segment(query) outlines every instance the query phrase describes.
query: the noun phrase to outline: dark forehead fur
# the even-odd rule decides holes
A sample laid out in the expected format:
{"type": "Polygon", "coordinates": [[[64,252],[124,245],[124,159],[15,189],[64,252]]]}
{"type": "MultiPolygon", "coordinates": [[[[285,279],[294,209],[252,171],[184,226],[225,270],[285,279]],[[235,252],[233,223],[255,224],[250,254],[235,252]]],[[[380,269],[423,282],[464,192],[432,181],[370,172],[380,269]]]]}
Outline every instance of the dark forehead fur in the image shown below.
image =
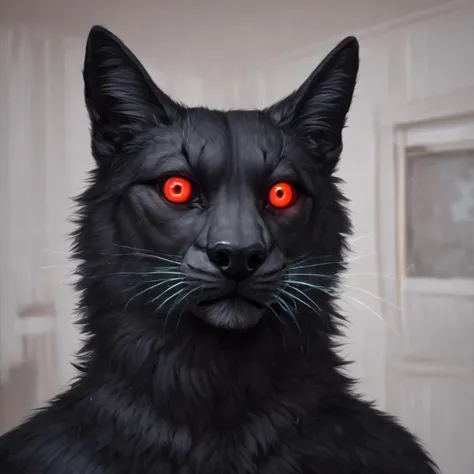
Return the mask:
{"type": "MultiPolygon", "coordinates": [[[[258,111],[220,111],[203,108],[189,108],[175,129],[167,129],[166,134],[167,147],[163,142],[162,135],[154,136],[157,142],[156,159],[162,159],[162,166],[172,169],[175,163],[165,161],[172,155],[186,161],[187,165],[196,173],[212,181],[225,183],[230,179],[240,179],[242,184],[255,182],[269,176],[276,168],[291,175],[303,170],[309,175],[316,176],[317,162],[305,153],[303,148],[292,140],[292,136],[275,126],[265,115],[258,111]],[[293,159],[297,156],[298,160],[293,159]]],[[[153,130],[149,133],[153,137],[153,130]]],[[[149,151],[153,153],[153,146],[149,151]]]]}

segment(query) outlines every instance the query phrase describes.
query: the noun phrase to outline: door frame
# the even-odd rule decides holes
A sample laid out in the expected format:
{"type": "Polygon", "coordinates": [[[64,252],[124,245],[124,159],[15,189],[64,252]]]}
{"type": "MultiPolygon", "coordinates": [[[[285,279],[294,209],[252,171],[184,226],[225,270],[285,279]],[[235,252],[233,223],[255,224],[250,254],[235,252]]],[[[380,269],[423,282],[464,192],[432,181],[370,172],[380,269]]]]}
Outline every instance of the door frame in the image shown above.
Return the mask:
{"type": "MultiPolygon", "coordinates": [[[[404,279],[402,269],[406,268],[405,256],[405,230],[404,226],[405,214],[404,169],[405,159],[405,131],[418,124],[430,125],[451,119],[474,118],[474,87],[468,88],[421,100],[411,101],[395,101],[376,110],[376,131],[375,209],[376,233],[375,239],[379,294],[383,300],[381,308],[383,317],[388,323],[386,333],[385,408],[396,415],[402,411],[397,402],[398,398],[396,388],[399,384],[402,371],[408,369],[401,364],[409,365],[408,370],[422,372],[425,368],[422,362],[408,360],[403,356],[404,330],[402,300],[404,279]]],[[[425,369],[432,371],[432,366],[425,369]]],[[[445,371],[440,367],[440,373],[445,371]]]]}

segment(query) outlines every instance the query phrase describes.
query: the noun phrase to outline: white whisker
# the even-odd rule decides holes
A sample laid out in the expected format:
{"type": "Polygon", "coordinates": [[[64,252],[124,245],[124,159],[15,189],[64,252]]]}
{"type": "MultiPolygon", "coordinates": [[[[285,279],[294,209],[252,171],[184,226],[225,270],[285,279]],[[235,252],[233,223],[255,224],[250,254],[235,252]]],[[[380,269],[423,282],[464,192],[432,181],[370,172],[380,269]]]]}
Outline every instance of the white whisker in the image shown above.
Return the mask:
{"type": "Polygon", "coordinates": [[[290,269],[298,269],[311,268],[331,265],[338,264],[342,264],[351,262],[365,258],[375,255],[375,252],[371,252],[373,253],[366,254],[359,256],[354,257],[340,260],[336,261],[326,262],[314,264],[306,265],[291,266],[290,269]]]}
{"type": "Polygon", "coordinates": [[[340,273],[332,274],[306,273],[296,273],[290,272],[291,277],[298,276],[314,277],[325,278],[336,278],[334,277],[343,278],[344,276],[363,275],[372,276],[376,277],[385,278],[391,280],[396,280],[396,278],[390,276],[384,275],[380,275],[376,273],[355,272],[351,272],[339,274],[340,273]]]}
{"type": "Polygon", "coordinates": [[[341,276],[347,275],[351,276],[356,275],[364,276],[363,275],[369,276],[373,276],[387,279],[395,281],[397,279],[396,278],[391,276],[385,275],[381,275],[377,273],[356,272],[355,272],[349,272],[342,275],[341,276]]]}
{"type": "Polygon", "coordinates": [[[373,235],[373,233],[368,233],[361,236],[349,239],[348,240],[349,243],[353,243],[363,239],[369,237],[373,235]]]}
{"type": "Polygon", "coordinates": [[[74,267],[76,266],[72,263],[68,265],[64,264],[65,265],[57,265],[41,266],[40,269],[42,270],[51,269],[68,268],[74,267]]]}
{"type": "Polygon", "coordinates": [[[357,303],[361,305],[373,314],[391,329],[398,337],[400,336],[398,332],[380,315],[374,310],[367,305],[356,298],[353,297],[349,295],[344,295],[348,298],[357,303]]]}
{"type": "Polygon", "coordinates": [[[59,251],[48,249],[42,249],[43,252],[45,252],[60,255],[66,255],[66,256],[70,254],[70,252],[59,251]]]}
{"type": "Polygon", "coordinates": [[[373,297],[393,307],[399,311],[401,311],[401,308],[395,304],[367,290],[349,285],[341,283],[340,286],[342,286],[364,293],[373,297]]]}

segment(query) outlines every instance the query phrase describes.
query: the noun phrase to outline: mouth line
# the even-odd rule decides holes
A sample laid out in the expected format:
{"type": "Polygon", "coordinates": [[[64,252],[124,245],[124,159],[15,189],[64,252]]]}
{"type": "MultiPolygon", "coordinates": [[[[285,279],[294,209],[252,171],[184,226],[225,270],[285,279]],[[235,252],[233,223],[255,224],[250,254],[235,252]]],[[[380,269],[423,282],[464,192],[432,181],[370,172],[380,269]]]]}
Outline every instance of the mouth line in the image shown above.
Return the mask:
{"type": "Polygon", "coordinates": [[[259,309],[263,309],[265,306],[257,301],[248,298],[236,292],[228,294],[215,298],[207,299],[199,301],[198,306],[203,307],[218,303],[223,302],[227,300],[233,300],[240,299],[244,300],[253,306],[259,309]]]}

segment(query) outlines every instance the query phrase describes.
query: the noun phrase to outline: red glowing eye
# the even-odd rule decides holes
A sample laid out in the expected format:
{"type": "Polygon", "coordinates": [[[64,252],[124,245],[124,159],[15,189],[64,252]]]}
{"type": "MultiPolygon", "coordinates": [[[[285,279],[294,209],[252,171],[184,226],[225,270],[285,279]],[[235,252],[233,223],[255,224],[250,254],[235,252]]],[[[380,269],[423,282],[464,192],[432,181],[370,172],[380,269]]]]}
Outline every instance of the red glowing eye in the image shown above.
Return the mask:
{"type": "Polygon", "coordinates": [[[162,192],[164,197],[170,202],[178,204],[186,203],[190,199],[192,192],[192,186],[189,180],[181,177],[169,177],[165,182],[162,188],[162,192]]]}
{"type": "Polygon", "coordinates": [[[292,185],[286,182],[281,182],[272,186],[269,192],[268,197],[268,201],[273,207],[282,209],[290,206],[294,201],[296,193],[292,185]]]}

